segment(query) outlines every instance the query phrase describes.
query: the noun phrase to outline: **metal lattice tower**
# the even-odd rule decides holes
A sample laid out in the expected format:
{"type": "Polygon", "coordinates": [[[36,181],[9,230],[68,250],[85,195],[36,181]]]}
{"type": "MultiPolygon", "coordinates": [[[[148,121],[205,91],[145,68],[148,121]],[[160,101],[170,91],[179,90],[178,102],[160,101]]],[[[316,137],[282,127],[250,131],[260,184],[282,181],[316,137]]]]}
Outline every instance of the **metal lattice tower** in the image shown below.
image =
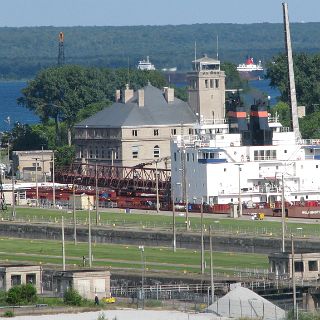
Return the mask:
{"type": "Polygon", "coordinates": [[[58,66],[60,66],[64,65],[65,61],[64,50],[64,34],[65,33],[61,32],[59,34],[59,44],[58,61],[58,66]]]}

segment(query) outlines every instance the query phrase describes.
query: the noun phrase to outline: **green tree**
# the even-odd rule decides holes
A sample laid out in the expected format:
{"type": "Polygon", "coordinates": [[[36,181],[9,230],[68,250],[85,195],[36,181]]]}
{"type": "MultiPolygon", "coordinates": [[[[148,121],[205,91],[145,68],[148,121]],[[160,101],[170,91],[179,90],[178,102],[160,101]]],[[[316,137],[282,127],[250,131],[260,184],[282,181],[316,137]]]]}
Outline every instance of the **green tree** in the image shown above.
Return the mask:
{"type": "Polygon", "coordinates": [[[291,125],[291,115],[290,113],[291,111],[288,104],[280,101],[276,105],[272,107],[271,112],[272,115],[275,116],[277,115],[279,118],[279,122],[285,127],[290,127],[291,125]]]}
{"type": "Polygon", "coordinates": [[[57,168],[68,166],[74,161],[75,157],[75,147],[73,146],[64,145],[64,146],[57,148],[56,153],[56,160],[55,164],[57,168]]]}
{"type": "Polygon", "coordinates": [[[311,114],[306,116],[299,121],[301,134],[303,138],[308,139],[320,139],[320,125],[319,127],[320,121],[320,111],[316,111],[311,114]]]}
{"type": "MultiPolygon", "coordinates": [[[[309,114],[315,110],[315,105],[319,105],[320,101],[320,54],[310,55],[303,53],[293,55],[295,76],[296,92],[298,104],[306,106],[306,113],[309,114]]],[[[288,84],[287,63],[285,55],[279,55],[274,58],[273,62],[269,63],[268,66],[267,76],[271,81],[271,86],[276,87],[280,90],[281,96],[281,100],[287,103],[289,98],[288,91],[288,84]]]]}

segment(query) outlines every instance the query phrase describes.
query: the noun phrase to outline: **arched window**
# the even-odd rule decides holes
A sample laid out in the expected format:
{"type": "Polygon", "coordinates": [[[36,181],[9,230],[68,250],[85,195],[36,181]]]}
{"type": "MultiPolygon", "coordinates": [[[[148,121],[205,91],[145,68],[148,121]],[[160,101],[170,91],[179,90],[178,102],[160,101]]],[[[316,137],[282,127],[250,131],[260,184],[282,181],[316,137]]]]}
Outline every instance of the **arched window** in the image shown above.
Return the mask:
{"type": "Polygon", "coordinates": [[[155,147],[154,145],[154,158],[159,158],[160,156],[160,148],[157,144],[155,147]]]}

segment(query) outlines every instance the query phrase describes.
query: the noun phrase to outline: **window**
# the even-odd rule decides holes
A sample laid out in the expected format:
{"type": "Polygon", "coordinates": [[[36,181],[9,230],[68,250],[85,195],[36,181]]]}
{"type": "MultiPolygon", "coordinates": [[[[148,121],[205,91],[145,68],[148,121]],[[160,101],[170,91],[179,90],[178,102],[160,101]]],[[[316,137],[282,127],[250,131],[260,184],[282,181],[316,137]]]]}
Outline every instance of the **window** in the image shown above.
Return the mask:
{"type": "Polygon", "coordinates": [[[316,165],[316,168],[318,168],[318,165],[316,165]]]}
{"type": "Polygon", "coordinates": [[[308,261],[309,271],[318,271],[318,268],[317,261],[308,261]]]}
{"type": "Polygon", "coordinates": [[[132,136],[137,136],[138,130],[132,130],[132,136]]]}
{"type": "Polygon", "coordinates": [[[193,160],[192,159],[193,163],[195,160],[195,156],[193,152],[192,156],[193,160]]]}
{"type": "Polygon", "coordinates": [[[105,151],[103,147],[101,149],[101,158],[105,158],[105,151]]]}
{"type": "Polygon", "coordinates": [[[189,157],[189,153],[187,153],[187,159],[188,163],[190,159],[189,157]]]}
{"type": "Polygon", "coordinates": [[[159,130],[158,129],[154,129],[154,136],[158,136],[159,134],[159,130]]]}
{"type": "Polygon", "coordinates": [[[132,158],[136,159],[137,158],[138,158],[139,149],[138,146],[132,146],[132,158]]]}
{"type": "Polygon", "coordinates": [[[210,79],[210,88],[214,88],[214,83],[213,79],[210,79]]]}
{"type": "Polygon", "coordinates": [[[287,153],[287,150],[284,150],[284,153],[287,153]]]}
{"type": "Polygon", "coordinates": [[[160,156],[160,149],[158,145],[154,146],[154,152],[153,150],[154,156],[154,158],[159,158],[160,156]]]}
{"type": "Polygon", "coordinates": [[[174,154],[174,161],[177,161],[177,156],[175,151],[174,154]]]}
{"type": "Polygon", "coordinates": [[[99,151],[98,147],[96,147],[95,152],[95,157],[98,158],[99,158],[99,151]]]}
{"type": "Polygon", "coordinates": [[[188,130],[190,136],[191,135],[193,134],[193,129],[189,128],[189,132],[188,130]]]}
{"type": "Polygon", "coordinates": [[[89,151],[89,158],[93,158],[93,151],[91,148],[89,151]]]}
{"type": "Polygon", "coordinates": [[[171,129],[171,133],[172,135],[176,135],[176,129],[174,128],[175,129],[171,129]]]}
{"type": "Polygon", "coordinates": [[[208,80],[205,80],[205,88],[208,88],[208,80]]]}
{"type": "Polygon", "coordinates": [[[296,261],[294,262],[295,272],[304,272],[304,268],[303,263],[302,261],[296,261]]]}
{"type": "Polygon", "coordinates": [[[217,79],[215,79],[215,87],[218,88],[219,88],[219,80],[217,79]]]}

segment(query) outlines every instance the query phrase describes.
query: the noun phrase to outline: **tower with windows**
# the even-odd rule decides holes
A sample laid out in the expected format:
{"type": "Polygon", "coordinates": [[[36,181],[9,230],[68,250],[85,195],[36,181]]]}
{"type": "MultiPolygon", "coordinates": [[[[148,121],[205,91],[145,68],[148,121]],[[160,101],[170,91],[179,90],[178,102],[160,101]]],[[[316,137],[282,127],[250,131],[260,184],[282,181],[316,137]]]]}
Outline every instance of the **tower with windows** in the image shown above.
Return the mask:
{"type": "Polygon", "coordinates": [[[220,61],[215,59],[209,58],[206,54],[203,57],[192,62],[193,70],[187,74],[188,88],[188,101],[194,113],[198,115],[199,120],[206,119],[204,120],[223,119],[225,116],[225,75],[224,71],[220,70],[220,61]]]}

